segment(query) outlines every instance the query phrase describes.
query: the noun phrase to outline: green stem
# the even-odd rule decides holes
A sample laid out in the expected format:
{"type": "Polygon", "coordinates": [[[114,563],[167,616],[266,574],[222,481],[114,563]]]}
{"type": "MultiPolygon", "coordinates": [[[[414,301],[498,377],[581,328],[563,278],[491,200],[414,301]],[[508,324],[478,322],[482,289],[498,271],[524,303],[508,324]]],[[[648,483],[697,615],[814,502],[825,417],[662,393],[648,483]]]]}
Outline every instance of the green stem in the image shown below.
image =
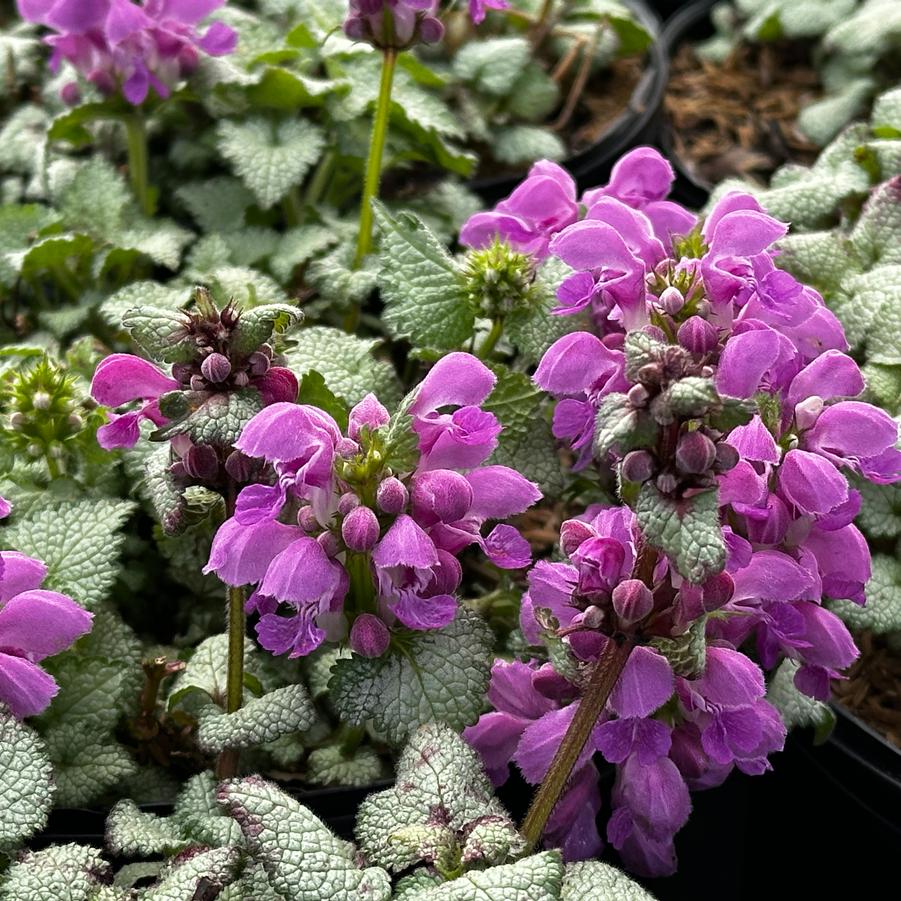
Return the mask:
{"type": "Polygon", "coordinates": [[[481,360],[487,360],[494,349],[503,332],[503,318],[494,319],[491,329],[475,355],[481,360]]]}
{"type": "Polygon", "coordinates": [[[62,475],[62,470],[57,460],[48,453],[47,452],[45,458],[51,480],[59,479],[62,475]]]}
{"type": "Polygon", "coordinates": [[[149,168],[146,126],[143,118],[139,113],[125,117],[124,122],[126,130],[128,150],[128,162],[130,178],[134,193],[144,214],[148,216],[153,215],[154,206],[149,184],[149,168]]]}
{"type": "Polygon", "coordinates": [[[304,202],[306,207],[315,207],[321,200],[328,186],[335,160],[335,151],[327,151],[318,164],[310,180],[305,193],[304,202]]]}
{"type": "Polygon", "coordinates": [[[391,47],[384,50],[379,92],[371,137],[360,212],[358,241],[354,265],[354,269],[359,269],[365,257],[371,251],[373,220],[372,200],[378,197],[382,163],[388,128],[391,105],[391,94],[397,58],[397,51],[391,47]]]}
{"type": "Polygon", "coordinates": [[[304,216],[304,206],[296,186],[290,190],[283,200],[283,212],[286,223],[289,227],[296,227],[302,223],[304,216]]]}
{"type": "Polygon", "coordinates": [[[574,767],[606,703],[622,672],[634,645],[632,640],[619,635],[619,640],[611,639],[596,662],[575,714],[554,757],[550,767],[535,796],[520,831],[526,839],[530,849],[535,847],[540,839],[546,824],[565,788],[574,767]]]}
{"type": "Polygon", "coordinates": [[[375,612],[375,589],[372,576],[369,553],[347,552],[345,564],[349,576],[350,586],[349,595],[352,601],[354,610],[358,613],[367,612],[375,612]]]}

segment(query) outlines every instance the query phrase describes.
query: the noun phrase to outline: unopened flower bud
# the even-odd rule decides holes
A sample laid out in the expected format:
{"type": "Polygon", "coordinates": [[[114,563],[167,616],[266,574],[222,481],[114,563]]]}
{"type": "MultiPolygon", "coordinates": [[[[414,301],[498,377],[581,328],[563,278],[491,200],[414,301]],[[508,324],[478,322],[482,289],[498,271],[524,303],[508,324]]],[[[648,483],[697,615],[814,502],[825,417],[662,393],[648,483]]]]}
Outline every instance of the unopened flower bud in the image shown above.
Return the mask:
{"type": "Polygon", "coordinates": [[[643,408],[646,404],[650,395],[648,390],[643,384],[636,384],[629,389],[627,396],[630,404],[634,409],[643,408]]]}
{"type": "Polygon", "coordinates": [[[605,610],[595,605],[591,605],[585,609],[581,615],[581,624],[587,628],[596,630],[602,627],[606,618],[605,610]]]}
{"type": "Polygon", "coordinates": [[[264,374],[269,370],[271,363],[270,358],[261,352],[257,351],[250,355],[248,359],[248,365],[252,376],[260,376],[264,374]]]}
{"type": "Polygon", "coordinates": [[[704,610],[708,613],[721,608],[731,599],[734,592],[734,581],[728,572],[722,571],[709,579],[704,584],[702,590],[702,601],[704,610]]]}
{"type": "Polygon", "coordinates": [[[648,324],[641,329],[644,333],[657,340],[665,343],[668,339],[664,331],[659,326],[648,324]]]}
{"type": "Polygon", "coordinates": [[[174,363],[171,369],[172,377],[178,382],[183,385],[189,385],[193,372],[193,368],[190,364],[178,362],[180,363],[174,363]]]}
{"type": "Polygon", "coordinates": [[[201,371],[204,377],[209,381],[217,384],[225,381],[231,373],[231,364],[228,358],[222,354],[218,353],[212,353],[204,359],[201,365],[201,371]]]}
{"type": "Polygon", "coordinates": [[[60,442],[53,442],[48,449],[49,456],[54,459],[62,459],[65,455],[65,448],[60,442]]]}
{"type": "Polygon", "coordinates": [[[390,633],[384,622],[377,616],[367,613],[363,613],[356,617],[351,628],[349,638],[349,644],[352,651],[366,657],[373,658],[381,656],[388,648],[390,641],[390,633]]]}
{"type": "Polygon", "coordinates": [[[622,624],[628,626],[640,621],[650,614],[653,609],[654,603],[653,594],[643,581],[636,579],[629,579],[620,583],[613,589],[612,596],[613,606],[622,624]]]}
{"type": "Polygon", "coordinates": [[[82,417],[77,414],[73,413],[67,417],[67,423],[72,430],[77,431],[83,429],[84,423],[82,417]]]}
{"type": "Polygon", "coordinates": [[[37,442],[33,442],[27,446],[27,451],[30,456],[35,457],[39,457],[43,455],[43,449],[41,445],[37,442]]]}
{"type": "Polygon", "coordinates": [[[721,442],[716,445],[716,450],[715,469],[719,472],[727,472],[736,466],[739,461],[739,452],[731,445],[725,442],[721,442]]]}
{"type": "Polygon", "coordinates": [[[32,397],[32,406],[37,410],[45,411],[49,409],[51,404],[52,399],[48,393],[41,391],[37,391],[32,397]]]}
{"type": "Polygon", "coordinates": [[[663,374],[661,365],[658,363],[650,363],[641,367],[637,373],[637,379],[641,384],[655,386],[659,385],[663,374]]]}
{"type": "Polygon", "coordinates": [[[325,553],[330,558],[334,558],[341,550],[337,537],[330,531],[324,531],[315,538],[325,553]]]}
{"type": "Polygon", "coordinates": [[[377,517],[369,507],[357,506],[346,515],[342,523],[342,536],[348,549],[357,552],[366,552],[372,549],[378,541],[380,529],[377,517]]]}
{"type": "Polygon", "coordinates": [[[300,508],[297,514],[296,519],[297,523],[307,534],[320,531],[320,525],[311,506],[307,505],[300,508]]]}
{"type": "Polygon", "coordinates": [[[225,469],[230,478],[239,483],[247,482],[250,478],[255,464],[251,458],[239,451],[232,451],[226,459],[225,464],[225,469]]]}
{"type": "Polygon", "coordinates": [[[9,418],[9,427],[14,430],[18,430],[24,427],[27,421],[27,417],[20,410],[11,414],[9,418]]]}
{"type": "Polygon", "coordinates": [[[239,388],[246,387],[250,382],[250,377],[246,371],[238,371],[234,376],[234,384],[239,388]]]}
{"type": "Polygon", "coordinates": [[[360,499],[354,492],[346,492],[339,499],[337,510],[340,515],[345,516],[360,505],[360,499]]]}
{"type": "Polygon", "coordinates": [[[678,481],[674,474],[667,472],[663,472],[657,478],[655,483],[659,491],[664,494],[673,494],[678,486],[678,481]]]}
{"type": "Polygon", "coordinates": [[[217,452],[208,445],[196,445],[189,448],[182,458],[187,474],[193,478],[203,481],[211,481],[216,478],[219,472],[219,462],[217,452]]]}
{"type": "Polygon", "coordinates": [[[380,510],[391,515],[396,515],[402,512],[406,506],[409,498],[408,490],[403,483],[395,477],[390,477],[381,481],[377,490],[377,504],[380,510]]]}
{"type": "Polygon", "coordinates": [[[565,521],[560,528],[560,544],[564,554],[569,557],[587,540],[596,537],[596,532],[589,524],[583,521],[574,519],[565,521]]]}
{"type": "Polygon", "coordinates": [[[675,458],[677,467],[681,472],[689,474],[701,474],[710,469],[716,459],[716,447],[710,439],[700,431],[692,431],[681,436],[676,447],[675,458]]]}
{"type": "Polygon", "coordinates": [[[693,353],[700,354],[708,353],[716,348],[718,341],[717,329],[710,322],[696,315],[686,320],[680,327],[677,334],[678,341],[681,346],[693,353]]]}
{"type": "Polygon", "coordinates": [[[438,521],[446,523],[453,523],[463,518],[472,506],[473,498],[472,486],[464,476],[454,471],[437,469],[425,472],[415,477],[412,488],[411,497],[414,517],[419,521],[431,525],[438,521]]]}
{"type": "Polygon", "coordinates": [[[647,450],[636,450],[629,453],[623,458],[620,471],[623,480],[631,482],[643,483],[653,476],[655,469],[655,459],[647,450]]]}
{"type": "Polygon", "coordinates": [[[345,459],[350,459],[359,454],[361,449],[359,444],[351,438],[346,437],[342,437],[335,443],[335,450],[337,455],[345,459]]]}
{"type": "Polygon", "coordinates": [[[189,385],[192,391],[202,391],[206,389],[206,381],[202,375],[194,375],[190,377],[189,385]]]}
{"type": "Polygon", "coordinates": [[[659,303],[662,309],[667,313],[671,315],[675,315],[681,310],[685,303],[685,298],[677,288],[669,286],[660,294],[659,303]]]}
{"type": "Polygon", "coordinates": [[[816,422],[824,407],[824,402],[822,398],[818,396],[811,396],[802,401],[795,406],[795,420],[798,430],[804,431],[812,427],[816,422]]]}

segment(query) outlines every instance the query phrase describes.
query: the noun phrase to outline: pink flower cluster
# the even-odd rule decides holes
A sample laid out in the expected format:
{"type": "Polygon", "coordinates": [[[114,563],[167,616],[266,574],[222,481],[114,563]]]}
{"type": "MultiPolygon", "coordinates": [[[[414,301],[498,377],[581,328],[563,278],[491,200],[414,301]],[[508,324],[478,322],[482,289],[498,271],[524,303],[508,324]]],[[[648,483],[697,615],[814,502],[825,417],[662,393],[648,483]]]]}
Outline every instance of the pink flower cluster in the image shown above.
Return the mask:
{"type": "Polygon", "coordinates": [[[261,645],[276,654],[306,655],[326,640],[343,640],[350,626],[350,648],[366,656],[379,656],[388,648],[391,628],[438,629],[452,621],[457,611],[456,590],[463,574],[456,555],[476,543],[496,566],[523,569],[532,561],[528,544],[512,526],[500,523],[484,538],[482,524],[522,512],[541,498],[537,487],[510,467],[484,464],[496,446],[501,427],[494,415],[480,408],[495,384],[495,375],[475,357],[453,352],[438,362],[419,386],[409,410],[417,442],[416,461],[409,471],[386,470],[385,430],[391,417],[371,393],[351,410],[346,435],[326,412],[303,404],[277,403],[260,412],[244,429],[236,447],[248,457],[264,460],[271,466],[272,483],[247,486],[238,497],[235,515],[217,532],[207,569],[231,585],[256,585],[246,608],[261,615],[256,630],[261,645]]]}
{"type": "MultiPolygon", "coordinates": [[[[593,824],[602,803],[592,756],[597,752],[618,769],[606,836],[633,871],[661,876],[675,869],[674,837],[691,811],[688,791],[719,785],[734,767],[753,775],[769,769],[768,755],[782,747],[785,729],[778,712],[765,700],[765,673],[787,657],[797,662],[795,684],[801,692],[826,701],[831,683],[858,655],[846,626],[821,604],[825,597],[863,602],[871,565],[866,541],[853,523],[861,497],[847,482],[848,471],[881,485],[901,479],[897,424],[885,412],[859,400],[865,381],[849,355],[842,327],[817,293],[776,267],[774,243],[787,230],[747,194],[728,194],[703,221],[667,200],[673,170],[656,151],[641,147],[618,162],[608,186],[584,194],[580,211],[571,180],[553,163],[538,163],[521,186],[493,212],[479,214],[463,229],[464,242],[479,247],[497,235],[538,258],[556,254],[575,270],[558,288],[559,315],[585,314],[593,330],[570,333],[547,350],[534,381],[556,398],[554,432],[573,449],[580,469],[592,462],[596,420],[605,401],[617,400],[637,417],[656,418],[671,440],[613,451],[598,463],[617,467],[622,478],[686,509],[699,494],[717,489],[726,559],[725,570],[697,586],[684,579],[664,555],[640,577],[637,559],[646,542],[629,507],[595,509],[560,530],[566,563],[538,562],[531,571],[520,624],[529,643],[563,639],[577,660],[589,663],[623,635],[637,642],[545,834],[572,859],[597,854],[602,842],[593,824]],[[703,419],[666,414],[664,389],[680,377],[713,384],[720,399],[751,404],[756,411],[747,423],[722,432],[703,419]],[[653,363],[629,366],[626,337],[640,330],[659,352],[653,363]]],[[[531,783],[541,782],[579,702],[579,687],[546,662],[496,664],[490,697],[495,709],[467,731],[496,781],[504,781],[511,760],[531,783]]]]}
{"type": "MultiPolygon", "coordinates": [[[[105,96],[121,92],[129,103],[136,105],[143,103],[152,87],[160,97],[167,98],[174,86],[197,67],[200,53],[216,56],[227,55],[235,49],[237,34],[222,22],[215,22],[201,35],[197,25],[223,4],[226,0],[145,0],[141,4],[130,0],[17,0],[20,15],[28,21],[44,25],[56,32],[44,40],[53,49],[50,65],[54,72],[66,61],[105,96]]],[[[79,95],[77,82],[71,82],[62,89],[65,102],[76,103],[79,95]]]]}

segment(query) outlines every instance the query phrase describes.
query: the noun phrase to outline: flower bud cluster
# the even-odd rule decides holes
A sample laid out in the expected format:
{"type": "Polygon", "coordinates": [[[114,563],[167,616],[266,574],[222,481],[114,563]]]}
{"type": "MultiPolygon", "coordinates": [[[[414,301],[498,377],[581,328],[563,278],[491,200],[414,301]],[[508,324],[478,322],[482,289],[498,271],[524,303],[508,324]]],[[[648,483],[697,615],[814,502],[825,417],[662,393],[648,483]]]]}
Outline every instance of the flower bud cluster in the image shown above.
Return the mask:
{"type": "Polygon", "coordinates": [[[261,614],[256,628],[260,644],[274,654],[306,655],[325,641],[347,640],[352,650],[368,658],[386,653],[395,631],[439,629],[452,622],[457,610],[456,592],[463,574],[457,555],[473,543],[499,568],[525,568],[532,561],[527,541],[510,525],[500,524],[483,537],[482,524],[521,513],[541,497],[535,485],[509,467],[483,465],[496,446],[501,424],[480,406],[494,387],[495,375],[471,355],[458,353],[445,356],[419,385],[407,409],[409,438],[415,438],[414,451],[401,453],[391,440],[393,423],[387,409],[370,393],[350,411],[345,431],[329,415],[313,406],[283,402],[269,406],[249,421],[236,444],[237,450],[267,467],[269,484],[250,485],[238,496],[235,515],[224,523],[214,540],[207,571],[215,571],[227,584],[256,586],[247,610],[261,614]]]}
{"type": "Polygon", "coordinates": [[[467,299],[478,314],[490,319],[498,319],[516,311],[529,309],[537,300],[533,289],[536,273],[536,262],[532,256],[516,250],[498,238],[485,248],[469,250],[465,260],[462,277],[467,299]]]}
{"type": "Polygon", "coordinates": [[[444,26],[437,16],[438,0],[350,0],[348,16],[344,23],[344,33],[353,40],[367,42],[380,49],[405,50],[418,43],[432,44],[440,41],[444,33],[444,26]]]}

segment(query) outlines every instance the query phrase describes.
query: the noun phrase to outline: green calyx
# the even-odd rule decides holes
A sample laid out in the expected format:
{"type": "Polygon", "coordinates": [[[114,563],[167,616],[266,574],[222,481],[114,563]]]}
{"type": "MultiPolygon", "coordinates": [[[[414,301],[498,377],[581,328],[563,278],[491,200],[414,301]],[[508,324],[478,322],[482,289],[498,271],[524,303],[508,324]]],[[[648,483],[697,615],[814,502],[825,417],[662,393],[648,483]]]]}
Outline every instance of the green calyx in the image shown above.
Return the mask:
{"type": "Polygon", "coordinates": [[[487,318],[497,319],[516,311],[531,309],[539,299],[534,287],[536,272],[535,260],[532,256],[514,250],[506,243],[496,238],[487,248],[472,250],[468,253],[461,272],[464,293],[471,306],[487,318]]]}

